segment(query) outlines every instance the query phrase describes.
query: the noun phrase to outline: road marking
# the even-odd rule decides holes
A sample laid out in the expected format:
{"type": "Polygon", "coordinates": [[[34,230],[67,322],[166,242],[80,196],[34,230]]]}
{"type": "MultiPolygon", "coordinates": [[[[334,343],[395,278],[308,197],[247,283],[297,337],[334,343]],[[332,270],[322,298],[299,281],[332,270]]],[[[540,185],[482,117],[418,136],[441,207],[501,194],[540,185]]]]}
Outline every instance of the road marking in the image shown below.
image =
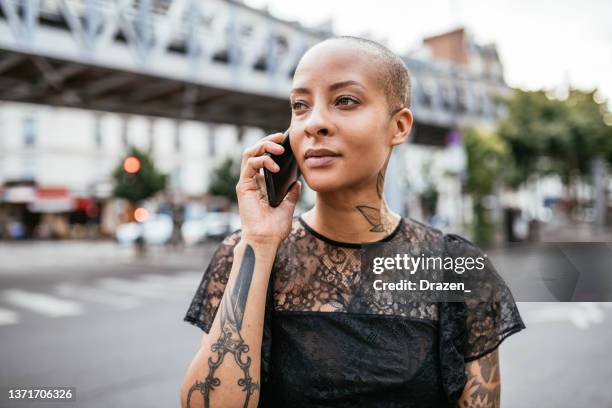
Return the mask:
{"type": "Polygon", "coordinates": [[[83,314],[83,307],[78,303],[71,301],[58,298],[50,295],[27,291],[19,289],[10,289],[2,291],[2,299],[6,302],[18,307],[39,313],[51,317],[73,316],[83,314]]]}
{"type": "MultiPolygon", "coordinates": [[[[605,314],[602,309],[602,305],[595,303],[579,303],[557,304],[549,306],[543,306],[539,309],[535,310],[531,310],[525,314],[525,319],[526,323],[558,322],[568,321],[572,323],[580,329],[584,330],[595,324],[599,324],[603,322],[605,318],[605,314]]],[[[607,304],[604,304],[603,307],[611,307],[607,304]]]]}
{"type": "Polygon", "coordinates": [[[198,286],[199,281],[193,279],[193,277],[171,275],[171,276],[156,274],[148,274],[140,277],[141,281],[173,287],[188,292],[195,292],[198,286]]]}
{"type": "Polygon", "coordinates": [[[133,308],[141,305],[140,300],[132,296],[121,295],[101,289],[68,283],[60,283],[54,287],[54,292],[65,297],[72,297],[84,300],[105,304],[123,309],[133,308]]]}
{"type": "Polygon", "coordinates": [[[19,318],[17,313],[9,309],[0,308],[0,326],[5,325],[11,324],[15,324],[19,322],[19,318]]]}
{"type": "Polygon", "coordinates": [[[184,299],[184,293],[177,293],[177,288],[169,287],[165,284],[141,281],[128,280],[116,278],[103,278],[98,281],[98,285],[104,289],[128,294],[134,296],[139,296],[153,298],[171,298],[184,299]]]}
{"type": "Polygon", "coordinates": [[[196,280],[201,280],[203,276],[204,272],[202,271],[183,271],[176,274],[177,275],[188,278],[196,280]]]}

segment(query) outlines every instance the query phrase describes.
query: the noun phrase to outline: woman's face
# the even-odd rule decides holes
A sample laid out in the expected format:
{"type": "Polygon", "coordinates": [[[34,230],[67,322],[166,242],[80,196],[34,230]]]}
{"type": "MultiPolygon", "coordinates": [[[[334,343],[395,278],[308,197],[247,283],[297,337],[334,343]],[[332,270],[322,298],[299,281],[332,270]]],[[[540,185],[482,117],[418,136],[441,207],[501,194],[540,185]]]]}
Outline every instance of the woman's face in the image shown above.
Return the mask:
{"type": "Polygon", "coordinates": [[[290,129],[291,145],[306,182],[314,191],[323,192],[370,185],[375,187],[375,180],[391,151],[393,144],[399,144],[394,135],[397,131],[390,116],[384,91],[376,80],[376,65],[367,59],[369,54],[345,44],[332,42],[319,45],[309,50],[303,57],[295,72],[290,99],[292,114],[290,129]],[[318,149],[329,149],[329,153],[311,151],[318,149]],[[324,157],[307,157],[323,153],[324,157]]]}

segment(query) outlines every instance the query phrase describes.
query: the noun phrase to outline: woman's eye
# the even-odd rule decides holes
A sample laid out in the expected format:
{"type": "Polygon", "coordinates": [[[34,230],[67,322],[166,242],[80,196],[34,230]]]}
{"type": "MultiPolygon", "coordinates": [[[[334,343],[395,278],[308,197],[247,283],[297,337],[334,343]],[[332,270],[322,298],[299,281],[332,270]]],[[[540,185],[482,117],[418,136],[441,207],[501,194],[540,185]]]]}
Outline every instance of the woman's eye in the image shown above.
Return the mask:
{"type": "MultiPolygon", "coordinates": [[[[336,99],[336,105],[347,106],[355,105],[359,103],[357,100],[351,97],[345,96],[343,96],[336,99]]],[[[292,110],[297,111],[307,108],[306,104],[300,101],[295,101],[297,102],[291,103],[291,106],[292,110]]]]}
{"type": "Polygon", "coordinates": [[[341,105],[348,106],[352,105],[353,104],[357,104],[358,102],[353,98],[345,96],[344,96],[337,98],[337,103],[341,105]]]}
{"type": "Polygon", "coordinates": [[[293,110],[298,110],[304,107],[305,105],[304,103],[300,102],[296,102],[291,105],[293,110]]]}

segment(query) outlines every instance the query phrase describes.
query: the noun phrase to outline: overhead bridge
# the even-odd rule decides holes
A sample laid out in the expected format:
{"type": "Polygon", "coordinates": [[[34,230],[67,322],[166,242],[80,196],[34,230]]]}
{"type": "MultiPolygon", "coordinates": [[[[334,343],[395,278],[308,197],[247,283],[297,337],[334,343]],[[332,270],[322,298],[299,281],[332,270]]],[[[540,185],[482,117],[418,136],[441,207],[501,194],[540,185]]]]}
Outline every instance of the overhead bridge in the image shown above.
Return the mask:
{"type": "Polygon", "coordinates": [[[0,0],[2,15],[0,19],[0,98],[4,100],[73,107],[125,113],[149,115],[256,126],[268,129],[280,129],[287,125],[290,114],[288,98],[292,74],[299,59],[305,50],[328,35],[274,17],[241,4],[219,0],[128,1],[92,0],[75,1],[65,0],[0,0]]]}
{"type": "MultiPolygon", "coordinates": [[[[291,114],[288,99],[292,76],[299,59],[308,48],[333,34],[325,29],[318,30],[276,18],[264,11],[251,8],[241,3],[223,0],[0,0],[0,100],[23,102],[132,114],[147,115],[258,127],[271,132],[286,128],[291,114]]],[[[469,98],[472,88],[456,91],[456,81],[446,73],[438,74],[423,61],[404,59],[414,75],[413,94],[417,143],[444,144],[448,129],[458,124],[460,118],[486,116],[488,112],[475,110],[461,101],[461,95],[469,98]]]]}

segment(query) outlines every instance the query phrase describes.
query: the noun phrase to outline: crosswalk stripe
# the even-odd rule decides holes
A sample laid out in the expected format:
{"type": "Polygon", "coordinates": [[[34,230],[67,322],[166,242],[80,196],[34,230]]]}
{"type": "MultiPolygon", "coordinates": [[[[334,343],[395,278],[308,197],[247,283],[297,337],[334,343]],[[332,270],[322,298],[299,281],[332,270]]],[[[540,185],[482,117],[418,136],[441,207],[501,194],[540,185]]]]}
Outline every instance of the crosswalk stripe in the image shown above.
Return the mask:
{"type": "Polygon", "coordinates": [[[67,283],[62,283],[55,286],[54,292],[65,297],[71,297],[80,299],[109,305],[125,309],[136,307],[142,304],[136,297],[125,295],[121,295],[102,289],[67,283]]]}
{"type": "Polygon", "coordinates": [[[204,271],[183,271],[176,274],[178,276],[184,277],[185,278],[192,279],[199,282],[202,279],[204,271]]]}
{"type": "Polygon", "coordinates": [[[177,289],[164,284],[142,281],[138,281],[115,278],[103,278],[98,281],[98,285],[104,289],[128,294],[134,296],[138,296],[154,298],[184,298],[184,294],[177,293],[177,289]]]}
{"type": "Polygon", "coordinates": [[[39,313],[51,317],[73,316],[83,314],[83,307],[78,303],[72,301],[61,299],[51,295],[27,291],[19,289],[2,290],[2,299],[6,302],[18,307],[39,313]]]}
{"type": "MultiPolygon", "coordinates": [[[[55,317],[80,315],[85,311],[81,303],[88,301],[125,309],[136,307],[142,304],[142,298],[169,298],[184,299],[195,291],[202,277],[202,271],[182,271],[171,275],[155,274],[142,275],[133,280],[109,277],[100,279],[91,286],[67,282],[59,283],[49,289],[50,294],[27,291],[22,289],[14,288],[0,291],[0,298],[7,304],[48,316],[55,317]]],[[[0,325],[16,324],[20,321],[19,313],[12,310],[0,307],[0,325]]]]}
{"type": "Polygon", "coordinates": [[[144,281],[178,288],[187,291],[195,291],[199,282],[194,280],[193,278],[180,276],[168,276],[157,274],[148,274],[140,277],[141,280],[144,281]]]}
{"type": "Polygon", "coordinates": [[[18,323],[19,322],[19,318],[17,313],[13,311],[8,309],[0,308],[0,326],[5,325],[18,323]]]}
{"type": "Polygon", "coordinates": [[[561,322],[567,321],[572,323],[580,329],[587,329],[592,325],[602,323],[605,319],[605,313],[598,303],[575,302],[577,303],[557,304],[547,305],[540,308],[523,313],[525,322],[530,323],[561,322]]]}

